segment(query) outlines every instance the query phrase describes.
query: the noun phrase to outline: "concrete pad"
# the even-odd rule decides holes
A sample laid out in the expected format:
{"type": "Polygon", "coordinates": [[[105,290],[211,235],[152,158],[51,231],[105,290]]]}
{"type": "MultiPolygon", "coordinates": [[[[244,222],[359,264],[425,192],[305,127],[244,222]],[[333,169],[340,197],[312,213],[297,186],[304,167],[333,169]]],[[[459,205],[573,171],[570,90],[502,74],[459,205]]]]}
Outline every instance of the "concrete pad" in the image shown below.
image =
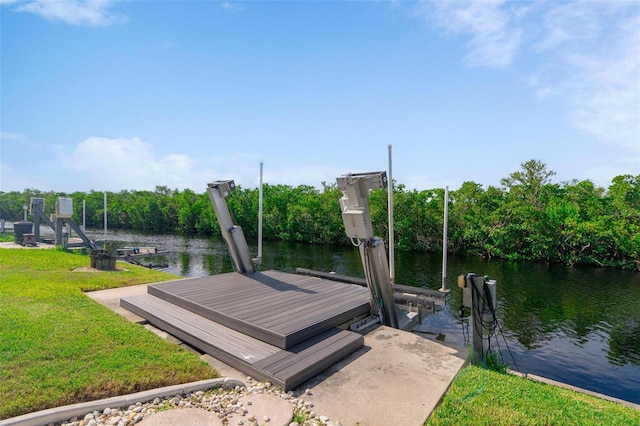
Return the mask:
{"type": "Polygon", "coordinates": [[[55,245],[49,244],[37,243],[36,246],[23,246],[14,242],[0,242],[0,248],[13,249],[52,249],[56,247],[55,245]]]}
{"type": "MultiPolygon", "coordinates": [[[[294,392],[305,401],[314,403],[311,410],[345,426],[354,425],[422,425],[443,396],[455,376],[467,360],[464,350],[451,348],[417,334],[381,326],[364,335],[366,345],[297,388],[294,392]],[[304,395],[305,389],[310,389],[311,395],[304,395]]],[[[136,323],[145,320],[120,307],[120,298],[147,293],[147,284],[85,293],[90,297],[136,323]]],[[[201,357],[216,368],[221,376],[246,380],[246,375],[206,354],[201,357]]],[[[273,414],[265,414],[273,418],[273,414]]],[[[178,422],[174,424],[189,424],[178,422]]],[[[151,426],[156,424],[146,423],[151,426]]]]}
{"type": "Polygon", "coordinates": [[[291,422],[293,418],[293,409],[290,403],[275,395],[265,394],[245,395],[238,399],[238,404],[248,411],[244,416],[249,422],[254,421],[261,425],[266,424],[281,426],[288,426],[291,422]]]}
{"type": "Polygon", "coordinates": [[[301,399],[314,404],[311,410],[329,417],[329,421],[336,421],[344,425],[422,425],[438,403],[465,362],[466,355],[413,333],[382,326],[365,335],[365,346],[296,389],[296,394],[309,389],[312,395],[302,394],[301,399]]]}
{"type": "Polygon", "coordinates": [[[236,369],[211,356],[211,355],[205,353],[205,354],[200,355],[200,358],[206,362],[211,366],[216,369],[220,377],[224,377],[241,381],[246,381],[248,377],[246,373],[243,373],[236,369]]]}
{"type": "Polygon", "coordinates": [[[129,321],[139,323],[147,321],[145,319],[121,307],[120,306],[120,299],[126,297],[139,295],[147,293],[147,284],[140,285],[88,292],[84,293],[89,297],[119,314],[123,316],[129,321]]]}
{"type": "Polygon", "coordinates": [[[222,420],[218,418],[216,414],[203,409],[191,408],[177,408],[160,412],[147,416],[137,424],[141,426],[172,426],[179,425],[202,426],[223,426],[222,420]]]}

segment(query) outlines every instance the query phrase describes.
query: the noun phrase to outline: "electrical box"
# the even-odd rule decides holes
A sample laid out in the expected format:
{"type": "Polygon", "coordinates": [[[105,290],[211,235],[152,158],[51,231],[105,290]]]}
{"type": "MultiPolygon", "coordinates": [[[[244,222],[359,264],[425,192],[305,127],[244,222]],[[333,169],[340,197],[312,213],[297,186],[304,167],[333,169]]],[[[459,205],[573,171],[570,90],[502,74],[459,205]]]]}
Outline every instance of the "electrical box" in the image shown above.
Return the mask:
{"type": "Polygon", "coordinates": [[[494,309],[495,309],[497,301],[497,291],[496,286],[497,288],[497,284],[496,280],[488,280],[487,279],[486,284],[488,288],[491,299],[491,302],[494,309]]]}
{"type": "Polygon", "coordinates": [[[32,197],[30,199],[30,209],[29,213],[30,215],[34,215],[34,209],[36,208],[40,210],[38,211],[44,212],[44,198],[32,197]]]}
{"type": "Polygon", "coordinates": [[[56,203],[56,216],[59,218],[71,218],[73,214],[73,210],[72,199],[67,197],[59,197],[56,203]]]}
{"type": "Polygon", "coordinates": [[[461,274],[458,278],[458,287],[462,289],[462,304],[464,307],[471,308],[472,306],[472,288],[473,278],[476,274],[471,273],[466,276],[461,274]]]}
{"type": "MultiPolygon", "coordinates": [[[[368,233],[367,220],[367,216],[363,210],[349,209],[342,212],[342,216],[346,233],[349,238],[363,239],[367,239],[373,236],[368,233]]],[[[369,223],[369,229],[371,226],[369,223]]]]}

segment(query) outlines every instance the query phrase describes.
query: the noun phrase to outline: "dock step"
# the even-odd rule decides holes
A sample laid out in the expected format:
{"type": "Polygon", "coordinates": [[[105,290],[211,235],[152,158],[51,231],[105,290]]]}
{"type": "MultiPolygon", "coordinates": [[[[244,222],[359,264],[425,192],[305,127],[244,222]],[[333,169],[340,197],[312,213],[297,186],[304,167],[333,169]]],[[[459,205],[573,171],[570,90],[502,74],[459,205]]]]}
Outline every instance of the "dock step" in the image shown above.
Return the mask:
{"type": "Polygon", "coordinates": [[[285,350],[230,328],[169,302],[149,294],[121,298],[120,306],[146,319],[149,323],[254,378],[271,382],[287,391],[298,386],[364,345],[364,338],[359,334],[333,327],[292,346],[285,350]]]}
{"type": "Polygon", "coordinates": [[[288,349],[322,332],[341,325],[370,312],[369,291],[356,285],[340,283],[316,277],[303,276],[276,271],[266,271],[250,274],[228,273],[153,284],[148,287],[149,294],[167,301],[235,330],[283,349],[288,349]]]}

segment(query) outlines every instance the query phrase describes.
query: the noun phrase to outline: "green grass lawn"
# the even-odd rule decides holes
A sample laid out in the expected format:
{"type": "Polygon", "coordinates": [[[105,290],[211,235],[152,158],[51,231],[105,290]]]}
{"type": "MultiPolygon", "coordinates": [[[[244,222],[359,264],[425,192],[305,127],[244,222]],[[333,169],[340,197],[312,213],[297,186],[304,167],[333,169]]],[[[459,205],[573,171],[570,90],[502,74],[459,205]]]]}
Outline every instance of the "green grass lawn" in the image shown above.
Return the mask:
{"type": "Polygon", "coordinates": [[[15,234],[13,233],[3,232],[5,233],[0,233],[0,242],[11,242],[15,240],[15,234]]]}
{"type": "Polygon", "coordinates": [[[164,386],[217,377],[217,372],[195,355],[161,339],[140,325],[132,323],[86,296],[82,292],[175,279],[173,275],[119,262],[118,267],[127,269],[113,272],[77,272],[76,269],[89,266],[90,258],[86,255],[66,253],[56,249],[44,250],[0,249],[0,396],[0,419],[57,406],[102,398],[164,386]]]}
{"type": "Polygon", "coordinates": [[[509,425],[608,425],[640,425],[640,411],[612,402],[580,393],[504,373],[499,373],[474,366],[468,366],[460,371],[438,407],[434,411],[425,424],[426,426],[447,425],[509,425]]]}

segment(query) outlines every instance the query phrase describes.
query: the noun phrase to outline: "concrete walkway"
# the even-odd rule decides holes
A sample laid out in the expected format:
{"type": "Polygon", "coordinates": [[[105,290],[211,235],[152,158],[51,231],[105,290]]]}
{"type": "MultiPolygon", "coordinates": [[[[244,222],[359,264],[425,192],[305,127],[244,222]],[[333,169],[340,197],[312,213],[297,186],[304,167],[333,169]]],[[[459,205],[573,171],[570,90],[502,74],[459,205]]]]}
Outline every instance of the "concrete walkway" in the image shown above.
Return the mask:
{"type": "Polygon", "coordinates": [[[312,395],[306,395],[304,399],[313,402],[315,411],[338,421],[344,426],[353,425],[422,425],[440,400],[465,361],[457,351],[412,333],[382,326],[366,334],[364,347],[301,386],[310,389],[312,395]]]}
{"type": "MultiPolygon", "coordinates": [[[[294,395],[313,404],[313,411],[345,426],[357,425],[371,426],[399,424],[421,426],[443,396],[453,379],[465,362],[466,354],[410,332],[406,332],[387,327],[380,326],[365,334],[364,347],[345,358],[294,390],[294,395]]],[[[147,292],[147,285],[134,286],[86,293],[91,298],[134,322],[143,322],[143,319],[119,306],[120,298],[147,292]]],[[[144,426],[161,426],[167,424],[205,424],[209,418],[197,410],[176,409],[174,413],[144,419],[144,426]]],[[[245,381],[246,375],[205,354],[201,357],[211,364],[227,380],[245,381]]],[[[183,343],[162,331],[147,326],[159,335],[178,344],[183,343]]],[[[283,410],[279,402],[271,408],[277,411],[283,410]]],[[[261,406],[262,411],[268,411],[269,407],[261,406]]],[[[69,419],[62,417],[58,420],[69,419]]]]}
{"type": "Polygon", "coordinates": [[[0,248],[11,249],[55,249],[56,247],[55,245],[51,244],[37,243],[36,246],[25,246],[18,244],[14,242],[0,242],[0,248]]]}

